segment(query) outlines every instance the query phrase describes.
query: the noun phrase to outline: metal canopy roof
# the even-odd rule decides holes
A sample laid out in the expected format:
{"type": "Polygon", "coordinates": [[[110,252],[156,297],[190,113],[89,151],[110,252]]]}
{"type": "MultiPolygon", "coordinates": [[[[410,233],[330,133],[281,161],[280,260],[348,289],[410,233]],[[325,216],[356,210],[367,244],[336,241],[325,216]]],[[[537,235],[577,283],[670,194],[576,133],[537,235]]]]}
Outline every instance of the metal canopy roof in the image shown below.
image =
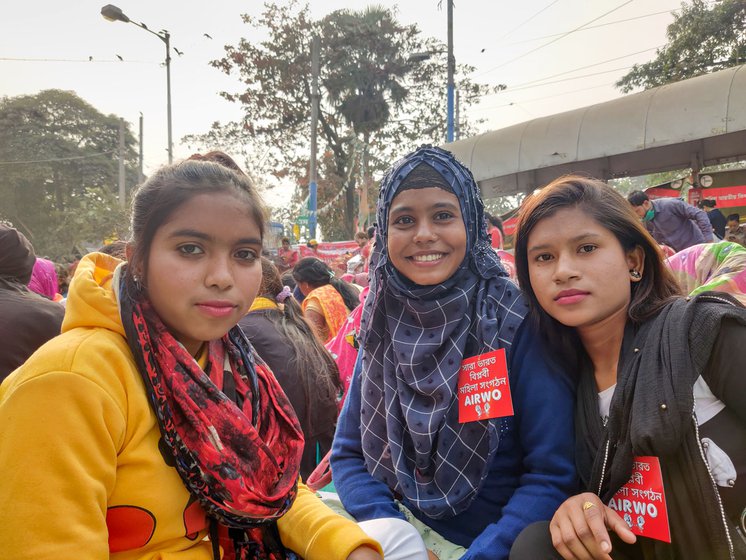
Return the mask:
{"type": "Polygon", "coordinates": [[[444,145],[471,169],[486,198],[531,191],[564,174],[581,172],[606,180],[617,177],[630,176],[690,167],[696,168],[746,158],[746,64],[710,74],[666,85],[583,108],[541,118],[444,145]]]}

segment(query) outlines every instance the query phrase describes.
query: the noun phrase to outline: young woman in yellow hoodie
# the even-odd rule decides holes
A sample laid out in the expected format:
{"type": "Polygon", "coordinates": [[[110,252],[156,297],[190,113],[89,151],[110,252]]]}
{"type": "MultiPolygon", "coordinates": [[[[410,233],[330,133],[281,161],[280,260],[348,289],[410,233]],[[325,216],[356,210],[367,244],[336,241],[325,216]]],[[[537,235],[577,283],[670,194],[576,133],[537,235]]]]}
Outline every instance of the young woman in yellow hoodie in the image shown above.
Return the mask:
{"type": "Polygon", "coordinates": [[[352,523],[332,513],[298,479],[303,440],[296,416],[271,372],[260,362],[236,324],[251,305],[261,281],[260,259],[265,216],[262,202],[247,177],[223,153],[162,168],[136,193],[132,210],[132,235],[126,264],[108,255],[93,253],[81,261],[71,285],[61,335],[42,347],[0,386],[0,508],[4,513],[0,529],[2,557],[20,559],[210,560],[219,558],[381,560],[380,547],[352,523]]]}

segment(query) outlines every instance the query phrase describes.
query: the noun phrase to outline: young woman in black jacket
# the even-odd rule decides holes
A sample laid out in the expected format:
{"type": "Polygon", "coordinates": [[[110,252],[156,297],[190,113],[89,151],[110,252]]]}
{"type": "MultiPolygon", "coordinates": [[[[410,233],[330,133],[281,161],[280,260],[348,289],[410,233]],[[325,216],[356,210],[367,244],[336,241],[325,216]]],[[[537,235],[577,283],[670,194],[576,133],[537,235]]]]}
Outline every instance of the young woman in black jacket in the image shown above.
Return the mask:
{"type": "Polygon", "coordinates": [[[585,492],[567,499],[548,524],[529,526],[515,543],[510,558],[619,559],[746,559],[744,528],[746,500],[746,344],[746,310],[726,294],[709,292],[692,299],[681,297],[674,279],[663,264],[660,251],[622,196],[602,182],[577,176],[559,178],[526,201],[519,217],[515,253],[519,282],[531,305],[530,317],[536,322],[554,353],[578,378],[576,417],[576,463],[585,492]],[[649,475],[659,468],[663,487],[650,488],[649,475]],[[656,540],[650,537],[653,525],[660,523],[665,511],[669,523],[660,525],[656,540]]]}

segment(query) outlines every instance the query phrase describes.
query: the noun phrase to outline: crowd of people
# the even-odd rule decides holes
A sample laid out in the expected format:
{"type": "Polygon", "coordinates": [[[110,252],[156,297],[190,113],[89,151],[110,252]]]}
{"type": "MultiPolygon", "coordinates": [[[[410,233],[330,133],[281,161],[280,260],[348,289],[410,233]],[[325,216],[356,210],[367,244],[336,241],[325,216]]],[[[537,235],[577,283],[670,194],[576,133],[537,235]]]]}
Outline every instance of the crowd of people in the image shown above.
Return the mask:
{"type": "Polygon", "coordinates": [[[625,198],[601,181],[579,176],[562,176],[526,198],[520,210],[512,255],[506,252],[502,221],[486,212],[472,173],[446,150],[425,145],[394,163],[382,179],[374,228],[354,235],[358,247],[340,268],[299,252],[284,238],[274,261],[262,255],[267,211],[251,180],[227,154],[212,151],[160,169],[137,190],[132,205],[130,239],[109,244],[77,261],[68,286],[65,269],[37,256],[24,234],[0,223],[0,507],[9,512],[0,528],[3,558],[322,560],[746,559],[746,247],[740,215],[724,215],[707,200],[697,208],[677,199],[653,199],[639,190],[625,198]]]}

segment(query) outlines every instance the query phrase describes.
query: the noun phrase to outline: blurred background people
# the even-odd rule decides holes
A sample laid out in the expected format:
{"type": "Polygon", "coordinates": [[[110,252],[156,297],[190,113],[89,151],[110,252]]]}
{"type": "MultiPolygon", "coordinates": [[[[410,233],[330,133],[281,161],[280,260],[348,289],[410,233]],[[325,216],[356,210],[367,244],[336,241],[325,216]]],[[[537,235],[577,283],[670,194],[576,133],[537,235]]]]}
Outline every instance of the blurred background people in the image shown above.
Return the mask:
{"type": "Polygon", "coordinates": [[[670,246],[677,252],[694,245],[713,241],[713,229],[705,212],[677,198],[660,198],[652,201],[644,191],[634,191],[626,198],[642,221],[644,226],[658,243],[670,246]]]}
{"type": "Polygon", "coordinates": [[[370,245],[370,239],[366,231],[357,231],[354,237],[354,241],[358,244],[359,250],[355,252],[355,255],[360,255],[363,266],[368,259],[369,258],[371,246],[370,245]]]}
{"type": "Polygon", "coordinates": [[[504,231],[502,219],[498,216],[494,216],[487,212],[483,213],[487,221],[488,231],[491,241],[492,248],[496,250],[502,250],[504,246],[504,231]]]}
{"type": "Polygon", "coordinates": [[[682,289],[683,293],[693,296],[706,291],[717,291],[729,293],[746,306],[746,249],[740,245],[729,241],[722,241],[717,243],[699,244],[686,249],[666,259],[666,263],[671,270],[682,289]]]}
{"type": "Polygon", "coordinates": [[[277,265],[280,272],[284,272],[293,268],[299,259],[299,253],[291,247],[290,240],[286,237],[281,239],[281,246],[278,250],[278,261],[277,265]]]}
{"type": "Polygon", "coordinates": [[[0,381],[19,366],[44,343],[60,333],[61,325],[64,315],[64,307],[32,291],[27,287],[37,260],[31,244],[22,233],[11,227],[0,223],[0,381]]]}
{"type": "Polygon", "coordinates": [[[307,247],[312,250],[315,254],[318,254],[318,248],[319,242],[315,239],[310,239],[307,243],[307,247]]]}
{"type": "Polygon", "coordinates": [[[32,291],[52,301],[59,301],[60,299],[57,271],[54,263],[47,259],[37,257],[33,269],[31,277],[28,284],[28,288],[32,291]]]}
{"type": "Polygon", "coordinates": [[[342,388],[337,367],[331,355],[318,341],[311,326],[304,319],[301,307],[293,298],[289,287],[283,286],[279,271],[269,259],[261,258],[262,279],[258,295],[246,316],[239,321],[239,325],[251,342],[255,350],[271,369],[291,403],[300,421],[305,440],[300,471],[304,481],[330,449],[336,424],[338,398],[341,394],[342,388]]]}
{"type": "Polygon", "coordinates": [[[725,239],[727,241],[735,242],[741,244],[742,246],[746,246],[746,227],[740,224],[740,215],[737,213],[732,213],[727,218],[727,227],[725,239]]]}
{"type": "Polygon", "coordinates": [[[304,296],[302,307],[305,317],[311,324],[320,342],[327,343],[335,336],[349,314],[358,304],[359,294],[352,286],[336,277],[328,265],[316,257],[307,257],[300,260],[293,270],[293,276],[296,281],[297,287],[304,296]]]}
{"type": "Polygon", "coordinates": [[[121,240],[117,240],[112,242],[105,245],[98,249],[98,252],[106,254],[114,257],[120,260],[127,261],[126,252],[126,242],[121,240]]]}
{"type": "Polygon", "coordinates": [[[704,199],[699,202],[699,207],[705,211],[710,222],[714,232],[721,240],[725,238],[726,219],[720,210],[716,208],[716,201],[712,199],[704,199]]]}

